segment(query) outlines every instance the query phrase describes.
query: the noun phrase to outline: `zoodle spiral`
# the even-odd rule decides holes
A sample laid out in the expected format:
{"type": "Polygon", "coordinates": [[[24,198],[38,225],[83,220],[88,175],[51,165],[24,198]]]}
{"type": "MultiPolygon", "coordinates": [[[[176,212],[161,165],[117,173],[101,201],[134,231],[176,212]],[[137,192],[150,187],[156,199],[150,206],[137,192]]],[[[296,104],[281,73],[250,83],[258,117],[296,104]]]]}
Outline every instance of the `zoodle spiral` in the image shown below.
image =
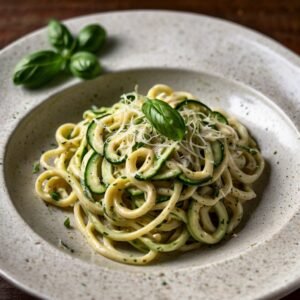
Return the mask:
{"type": "Polygon", "coordinates": [[[136,91],[121,96],[120,101],[110,107],[93,108],[84,112],[82,121],[77,124],[63,124],[56,131],[57,148],[49,150],[41,156],[40,163],[45,170],[37,178],[35,187],[37,195],[48,203],[60,207],[73,207],[76,226],[95,251],[106,257],[119,262],[138,265],[147,264],[163,253],[193,250],[204,244],[214,244],[219,242],[227,235],[232,233],[242,219],[244,202],[256,197],[252,185],[260,176],[264,168],[264,160],[254,140],[249,134],[247,129],[235,118],[220,110],[213,110],[199,101],[191,93],[174,91],[169,86],[158,84],[151,88],[145,97],[136,91]],[[159,104],[150,120],[144,108],[146,102],[159,104]],[[177,140],[174,134],[182,120],[184,128],[183,134],[177,140]],[[165,124],[168,112],[172,115],[176,113],[177,119],[171,119],[165,124]]]}

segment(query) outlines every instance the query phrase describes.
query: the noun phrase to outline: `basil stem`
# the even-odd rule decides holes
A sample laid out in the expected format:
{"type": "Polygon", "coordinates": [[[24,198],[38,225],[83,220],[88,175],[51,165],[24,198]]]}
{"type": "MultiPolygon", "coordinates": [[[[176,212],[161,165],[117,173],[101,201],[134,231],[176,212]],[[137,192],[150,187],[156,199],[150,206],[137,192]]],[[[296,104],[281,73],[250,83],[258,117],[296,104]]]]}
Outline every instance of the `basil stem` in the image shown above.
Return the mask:
{"type": "Polygon", "coordinates": [[[101,26],[97,24],[90,24],[82,29],[79,33],[79,34],[77,38],[78,49],[81,51],[86,51],[94,53],[96,53],[101,49],[105,42],[106,38],[106,33],[105,29],[101,26]]]}
{"type": "Polygon", "coordinates": [[[42,85],[48,82],[54,78],[64,68],[65,62],[64,58],[59,54],[53,51],[47,50],[43,51],[35,52],[25,57],[17,64],[15,68],[13,77],[13,81],[15,85],[23,85],[34,88],[42,85]]]}
{"type": "Polygon", "coordinates": [[[75,48],[76,42],[67,27],[60,22],[54,19],[49,21],[48,26],[48,36],[50,44],[54,47],[60,52],[68,50],[72,52],[75,48]]]}
{"type": "Polygon", "coordinates": [[[167,103],[161,100],[155,99],[147,99],[143,105],[142,110],[146,117],[155,129],[160,133],[170,139],[177,141],[181,141],[185,134],[186,127],[183,119],[179,112],[173,108],[167,103]]]}
{"type": "Polygon", "coordinates": [[[71,73],[75,76],[85,79],[91,79],[96,77],[100,74],[101,70],[101,67],[99,62],[97,58],[94,54],[87,52],[79,52],[75,54],[71,57],[71,58],[69,66],[71,73]]]}

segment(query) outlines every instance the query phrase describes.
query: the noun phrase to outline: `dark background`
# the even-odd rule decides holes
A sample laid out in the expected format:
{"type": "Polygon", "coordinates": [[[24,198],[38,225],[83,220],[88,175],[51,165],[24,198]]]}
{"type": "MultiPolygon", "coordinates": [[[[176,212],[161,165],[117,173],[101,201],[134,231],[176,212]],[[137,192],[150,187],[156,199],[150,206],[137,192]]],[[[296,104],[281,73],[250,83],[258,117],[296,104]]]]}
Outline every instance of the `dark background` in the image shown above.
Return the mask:
{"type": "MultiPolygon", "coordinates": [[[[299,55],[300,53],[300,0],[233,0],[229,1],[221,0],[147,0],[61,0],[57,1],[51,0],[0,0],[0,48],[4,47],[15,40],[32,31],[44,26],[50,18],[65,19],[77,16],[99,12],[129,9],[167,9],[194,12],[226,19],[243,25],[268,35],[299,55]]],[[[0,299],[35,299],[26,294],[0,278],[0,299]]],[[[284,300],[293,300],[300,299],[300,289],[284,298],[284,300]]]]}

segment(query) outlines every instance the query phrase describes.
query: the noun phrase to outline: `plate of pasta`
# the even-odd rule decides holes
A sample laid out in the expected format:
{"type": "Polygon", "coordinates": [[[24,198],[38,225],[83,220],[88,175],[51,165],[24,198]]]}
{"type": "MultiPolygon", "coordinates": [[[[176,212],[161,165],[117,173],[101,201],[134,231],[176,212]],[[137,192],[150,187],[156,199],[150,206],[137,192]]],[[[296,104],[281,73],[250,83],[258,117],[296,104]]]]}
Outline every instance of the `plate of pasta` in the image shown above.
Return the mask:
{"type": "Polygon", "coordinates": [[[300,159],[299,110],[299,58],[268,38],[233,24],[199,15],[161,11],[135,11],[98,14],[66,21],[73,32],[85,23],[100,22],[110,31],[116,47],[105,53],[105,74],[92,80],[81,82],[75,79],[39,90],[13,87],[5,78],[14,64],[24,53],[26,47],[42,47],[45,42],[42,30],[26,37],[4,50],[0,55],[3,66],[1,82],[4,97],[1,102],[2,142],[1,155],[2,159],[0,216],[1,222],[0,268],[3,275],[35,295],[48,299],[97,298],[103,294],[110,299],[138,299],[146,297],[152,299],[214,299],[218,298],[247,299],[282,296],[299,286],[299,186],[300,159]],[[192,25],[198,30],[185,32],[192,25]]]}

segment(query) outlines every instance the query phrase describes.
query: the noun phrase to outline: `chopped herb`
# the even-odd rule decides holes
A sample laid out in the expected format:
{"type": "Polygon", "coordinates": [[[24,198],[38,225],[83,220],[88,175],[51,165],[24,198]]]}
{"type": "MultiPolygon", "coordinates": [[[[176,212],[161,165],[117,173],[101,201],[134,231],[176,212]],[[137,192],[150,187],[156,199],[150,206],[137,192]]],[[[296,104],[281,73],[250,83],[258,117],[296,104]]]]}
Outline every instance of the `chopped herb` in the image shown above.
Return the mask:
{"type": "Polygon", "coordinates": [[[213,195],[214,197],[218,197],[219,193],[220,190],[218,186],[214,186],[213,191],[213,195]]]}
{"type": "Polygon", "coordinates": [[[71,252],[72,253],[76,252],[74,250],[74,249],[71,248],[65,243],[61,240],[60,241],[61,245],[71,252]]]}
{"type": "Polygon", "coordinates": [[[54,191],[50,193],[51,198],[56,201],[58,201],[60,198],[60,194],[54,191]]]}
{"type": "Polygon", "coordinates": [[[127,95],[127,99],[131,100],[135,100],[136,96],[135,98],[135,95],[127,95]]]}
{"type": "Polygon", "coordinates": [[[170,199],[170,197],[168,196],[163,195],[159,195],[156,201],[156,203],[159,203],[164,202],[170,199]]]}
{"type": "Polygon", "coordinates": [[[38,161],[33,164],[32,173],[35,174],[39,172],[40,170],[40,164],[38,161]]]}
{"type": "Polygon", "coordinates": [[[70,217],[66,218],[64,222],[64,226],[69,229],[71,229],[72,228],[70,224],[70,219],[68,218],[70,217]]]}
{"type": "Polygon", "coordinates": [[[132,151],[134,151],[144,146],[144,143],[142,142],[138,142],[132,147],[132,151]]]}
{"type": "Polygon", "coordinates": [[[244,150],[253,155],[256,155],[258,152],[258,150],[254,148],[251,148],[247,146],[241,145],[237,145],[237,147],[244,150]]]}

